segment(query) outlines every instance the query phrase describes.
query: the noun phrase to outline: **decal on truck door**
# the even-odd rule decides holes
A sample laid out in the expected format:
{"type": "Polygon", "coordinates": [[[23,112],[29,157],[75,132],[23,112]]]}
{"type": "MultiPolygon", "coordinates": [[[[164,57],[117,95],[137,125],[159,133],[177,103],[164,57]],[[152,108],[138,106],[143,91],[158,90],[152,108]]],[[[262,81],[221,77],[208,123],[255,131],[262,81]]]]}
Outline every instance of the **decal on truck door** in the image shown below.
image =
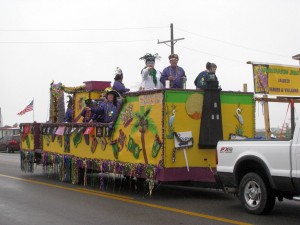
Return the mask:
{"type": "Polygon", "coordinates": [[[220,149],[220,153],[232,153],[233,149],[232,147],[223,147],[220,149]]]}

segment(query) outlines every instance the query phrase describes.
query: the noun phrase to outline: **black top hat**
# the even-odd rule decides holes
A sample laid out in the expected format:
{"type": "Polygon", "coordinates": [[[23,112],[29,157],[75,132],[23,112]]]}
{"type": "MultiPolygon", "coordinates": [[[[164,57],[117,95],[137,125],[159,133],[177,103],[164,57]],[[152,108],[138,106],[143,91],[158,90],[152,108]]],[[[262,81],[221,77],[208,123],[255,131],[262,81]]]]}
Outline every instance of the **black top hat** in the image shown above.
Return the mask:
{"type": "Polygon", "coordinates": [[[120,95],[117,91],[113,90],[109,91],[106,93],[106,99],[110,93],[111,94],[113,95],[113,103],[117,108],[117,98],[121,96],[120,95]]]}
{"type": "Polygon", "coordinates": [[[114,96],[114,98],[120,97],[120,95],[117,91],[113,90],[111,90],[107,92],[106,95],[106,99],[109,94],[113,94],[114,96]]]}

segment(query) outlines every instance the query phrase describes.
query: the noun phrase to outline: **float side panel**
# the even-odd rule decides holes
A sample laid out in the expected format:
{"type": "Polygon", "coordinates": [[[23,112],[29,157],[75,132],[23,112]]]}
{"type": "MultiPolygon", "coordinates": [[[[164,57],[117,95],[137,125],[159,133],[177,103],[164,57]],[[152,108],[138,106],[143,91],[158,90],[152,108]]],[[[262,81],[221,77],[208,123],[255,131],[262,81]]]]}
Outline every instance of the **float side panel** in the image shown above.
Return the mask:
{"type": "MultiPolygon", "coordinates": [[[[118,161],[123,163],[146,164],[145,159],[150,164],[158,165],[162,154],[161,144],[162,134],[162,93],[155,93],[153,94],[147,94],[140,96],[128,96],[120,112],[111,135],[108,135],[108,129],[102,125],[91,124],[91,126],[84,124],[85,129],[92,128],[92,130],[88,135],[83,131],[79,132],[80,124],[77,124],[75,131],[70,134],[68,140],[70,148],[66,150],[65,145],[67,140],[65,135],[57,135],[49,134],[43,135],[43,150],[60,154],[71,155],[82,158],[118,161]],[[142,131],[143,121],[140,121],[141,117],[147,121],[142,131]]],[[[69,123],[64,126],[72,126],[69,123]]],[[[53,124],[50,126],[59,126],[53,124]]]]}
{"type": "MultiPolygon", "coordinates": [[[[198,139],[200,132],[201,121],[204,92],[180,91],[169,90],[165,92],[164,117],[165,123],[164,148],[164,162],[165,168],[172,168],[203,167],[212,168],[216,166],[216,153],[214,149],[203,149],[198,147],[198,139]],[[180,149],[174,150],[175,146],[175,142],[173,132],[185,132],[190,131],[194,140],[193,145],[185,149],[180,149]]],[[[241,134],[250,137],[254,137],[255,125],[255,106],[252,93],[221,92],[221,109],[222,117],[223,139],[228,139],[230,134],[241,134]],[[237,108],[240,107],[244,120],[242,125],[241,125],[236,114],[237,108]]]]}

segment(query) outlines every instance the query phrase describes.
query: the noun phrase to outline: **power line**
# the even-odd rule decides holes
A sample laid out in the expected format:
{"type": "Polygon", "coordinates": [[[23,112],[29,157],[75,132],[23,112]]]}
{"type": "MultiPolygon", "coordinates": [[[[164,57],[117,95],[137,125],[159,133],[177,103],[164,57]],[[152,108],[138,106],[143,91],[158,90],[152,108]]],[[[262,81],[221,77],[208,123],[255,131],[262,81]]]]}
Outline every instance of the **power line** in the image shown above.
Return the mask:
{"type": "Polygon", "coordinates": [[[229,58],[217,55],[202,51],[187,47],[179,45],[177,46],[179,47],[193,51],[208,55],[209,55],[220,58],[227,60],[237,62],[235,63],[240,63],[245,64],[245,62],[229,58]]]}
{"type": "Polygon", "coordinates": [[[27,41],[0,41],[0,44],[93,44],[110,43],[124,43],[141,42],[153,42],[157,40],[155,39],[152,39],[148,40],[133,40],[115,41],[85,41],[79,42],[81,41],[27,41]]]}
{"type": "Polygon", "coordinates": [[[135,30],[152,29],[156,29],[169,28],[166,26],[160,26],[156,27],[133,27],[115,28],[88,28],[70,29],[0,29],[1,32],[73,32],[90,31],[112,31],[131,30],[135,30]]]}
{"type": "Polygon", "coordinates": [[[177,28],[177,29],[187,33],[189,33],[196,36],[210,40],[211,40],[225,44],[237,47],[242,48],[249,50],[260,52],[262,53],[274,55],[286,58],[290,58],[290,56],[283,55],[276,53],[262,50],[258,49],[256,49],[241,45],[226,41],[221,40],[207,36],[201,35],[197,33],[188,31],[183,29],[177,28]]]}

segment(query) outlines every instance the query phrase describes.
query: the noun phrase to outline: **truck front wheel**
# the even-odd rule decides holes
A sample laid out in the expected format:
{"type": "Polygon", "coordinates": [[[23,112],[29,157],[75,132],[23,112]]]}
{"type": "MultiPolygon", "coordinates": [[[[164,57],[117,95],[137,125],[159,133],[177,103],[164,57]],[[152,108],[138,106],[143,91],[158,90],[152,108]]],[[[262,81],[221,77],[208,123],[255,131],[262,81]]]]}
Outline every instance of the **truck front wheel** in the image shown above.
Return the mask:
{"type": "Polygon", "coordinates": [[[272,210],[275,204],[275,202],[276,198],[271,189],[268,182],[263,180],[261,176],[255,173],[250,173],[246,174],[243,178],[240,183],[239,190],[239,194],[241,203],[246,210],[248,212],[252,214],[265,214],[272,210]]]}

